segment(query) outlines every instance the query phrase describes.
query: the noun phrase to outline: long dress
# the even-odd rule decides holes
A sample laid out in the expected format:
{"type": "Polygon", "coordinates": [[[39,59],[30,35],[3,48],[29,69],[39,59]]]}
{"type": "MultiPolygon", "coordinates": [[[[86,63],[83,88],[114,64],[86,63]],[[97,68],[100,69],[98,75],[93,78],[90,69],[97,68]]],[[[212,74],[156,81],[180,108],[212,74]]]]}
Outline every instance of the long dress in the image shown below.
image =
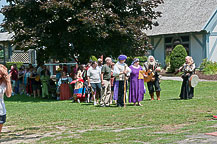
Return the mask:
{"type": "Polygon", "coordinates": [[[142,101],[144,98],[144,79],[138,79],[140,69],[141,70],[143,70],[141,66],[138,67],[140,68],[135,68],[131,65],[129,68],[132,70],[130,76],[130,81],[129,96],[129,103],[133,102],[134,103],[142,101]]]}
{"type": "Polygon", "coordinates": [[[50,77],[48,76],[42,75],[40,79],[41,79],[42,85],[42,98],[44,98],[49,95],[48,90],[48,85],[50,77]]]}
{"type": "Polygon", "coordinates": [[[189,85],[189,81],[190,77],[194,74],[195,69],[195,65],[194,63],[191,65],[184,64],[182,70],[185,73],[182,75],[183,81],[181,89],[180,98],[181,99],[192,99],[194,96],[194,88],[189,85]]]}

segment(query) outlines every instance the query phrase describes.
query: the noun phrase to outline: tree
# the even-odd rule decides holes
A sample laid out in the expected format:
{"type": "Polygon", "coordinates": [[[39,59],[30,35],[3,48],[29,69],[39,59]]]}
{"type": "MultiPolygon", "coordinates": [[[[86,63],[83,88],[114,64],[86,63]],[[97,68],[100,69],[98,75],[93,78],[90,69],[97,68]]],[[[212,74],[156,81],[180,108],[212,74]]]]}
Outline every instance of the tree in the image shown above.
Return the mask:
{"type": "Polygon", "coordinates": [[[186,49],[181,45],[177,45],[173,50],[170,56],[171,70],[173,72],[176,70],[174,69],[181,67],[185,62],[185,58],[187,55],[186,49]]]}
{"type": "Polygon", "coordinates": [[[147,0],[143,1],[139,0],[62,0],[39,0],[35,1],[31,0],[8,0],[9,4],[2,9],[2,12],[5,16],[3,27],[7,30],[15,32],[14,42],[21,50],[34,49],[39,50],[45,54],[47,58],[54,58],[59,60],[79,54],[79,60],[83,62],[88,60],[90,55],[94,55],[98,56],[103,54],[107,56],[111,55],[115,57],[122,53],[131,56],[144,54],[149,46],[147,42],[148,39],[146,34],[141,31],[147,29],[151,29],[153,25],[158,25],[156,19],[162,14],[154,9],[160,4],[163,3],[163,0],[147,0]]]}

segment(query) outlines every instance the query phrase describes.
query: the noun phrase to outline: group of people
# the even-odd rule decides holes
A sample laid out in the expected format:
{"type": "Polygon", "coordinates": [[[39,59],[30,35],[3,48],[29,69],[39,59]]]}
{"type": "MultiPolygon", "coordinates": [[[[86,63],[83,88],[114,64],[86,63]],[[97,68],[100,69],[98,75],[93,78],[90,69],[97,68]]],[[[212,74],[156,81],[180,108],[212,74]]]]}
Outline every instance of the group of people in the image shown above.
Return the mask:
{"type": "MultiPolygon", "coordinates": [[[[91,93],[94,105],[99,105],[103,107],[107,107],[111,105],[114,99],[117,107],[122,107],[126,106],[126,101],[128,96],[129,103],[133,103],[135,105],[142,106],[141,102],[144,98],[144,95],[146,91],[144,83],[145,78],[151,77],[147,84],[151,100],[154,100],[154,92],[156,92],[157,100],[160,100],[160,80],[159,73],[161,70],[158,64],[153,56],[149,56],[147,62],[145,62],[143,66],[139,65],[139,60],[136,57],[129,68],[125,62],[128,57],[124,55],[120,55],[116,64],[113,63],[111,58],[107,57],[105,60],[105,64],[103,66],[101,58],[98,62],[94,61],[84,66],[83,65],[78,68],[72,67],[72,72],[68,77],[67,72],[64,68],[60,67],[57,72],[56,77],[56,82],[50,79],[50,73],[46,66],[39,65],[37,69],[30,65],[26,69],[23,65],[18,71],[16,64],[13,65],[12,69],[8,71],[6,67],[0,64],[0,133],[2,128],[2,127],[6,120],[6,111],[4,101],[4,93],[8,97],[19,92],[28,95],[33,95],[34,97],[42,95],[42,97],[47,97],[51,94],[48,89],[51,89],[51,85],[55,85],[53,86],[54,92],[58,96],[60,90],[59,88],[61,84],[65,81],[68,83],[72,82],[75,79],[82,79],[83,82],[86,83],[86,91],[91,93]],[[129,87],[129,94],[127,95],[127,93],[129,87]],[[148,73],[141,73],[141,71],[146,72],[148,73]]],[[[192,75],[195,74],[195,65],[191,56],[187,56],[185,60],[186,61],[183,66],[179,68],[178,72],[183,72],[182,76],[183,80],[180,96],[180,99],[192,99],[194,95],[194,88],[189,85],[189,80],[192,75]]],[[[91,96],[87,98],[91,101],[91,96]]],[[[82,86],[85,87],[85,84],[82,86]]]]}
{"type": "Polygon", "coordinates": [[[30,63],[30,65],[26,67],[23,65],[18,69],[16,64],[13,64],[13,65],[9,71],[9,72],[11,75],[11,79],[13,92],[12,95],[21,94],[25,94],[29,96],[33,96],[34,98],[39,97],[40,97],[44,98],[49,96],[48,91],[48,85],[50,78],[50,71],[43,65],[38,65],[38,67],[33,67],[30,63]]]}
{"type": "MultiPolygon", "coordinates": [[[[160,75],[161,69],[159,65],[155,60],[154,56],[149,56],[147,61],[141,66],[139,61],[136,57],[129,68],[126,63],[127,56],[123,55],[119,55],[117,64],[113,64],[111,58],[107,57],[105,60],[106,63],[103,65],[97,66],[97,62],[92,62],[90,67],[87,71],[87,77],[88,87],[93,89],[94,93],[93,95],[94,105],[98,104],[103,107],[108,106],[112,103],[112,99],[115,100],[118,107],[122,107],[126,106],[127,95],[128,97],[128,102],[139,106],[143,106],[140,102],[144,99],[144,95],[146,91],[145,85],[143,80],[150,77],[150,79],[147,83],[149,93],[152,101],[154,98],[154,93],[156,93],[157,100],[160,100],[160,90],[161,92],[160,83],[160,75]],[[102,97],[99,104],[99,99],[100,95],[102,97]],[[143,78],[139,78],[140,73],[143,78]],[[129,87],[129,93],[127,93],[129,87]],[[141,73],[143,71],[146,73],[141,73]]],[[[191,56],[187,56],[185,60],[186,61],[183,66],[179,68],[178,72],[183,72],[182,76],[183,80],[180,96],[181,99],[193,99],[194,88],[189,85],[189,81],[191,76],[195,73],[195,65],[191,56]]]]}

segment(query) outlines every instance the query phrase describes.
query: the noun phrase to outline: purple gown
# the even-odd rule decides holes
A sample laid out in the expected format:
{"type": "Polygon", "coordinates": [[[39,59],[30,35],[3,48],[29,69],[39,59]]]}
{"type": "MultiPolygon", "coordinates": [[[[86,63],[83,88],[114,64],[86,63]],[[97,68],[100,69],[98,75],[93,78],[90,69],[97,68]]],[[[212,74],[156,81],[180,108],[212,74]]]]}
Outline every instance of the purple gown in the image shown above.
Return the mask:
{"type": "Polygon", "coordinates": [[[134,103],[142,101],[144,98],[144,79],[138,79],[140,69],[141,71],[142,69],[141,65],[138,69],[136,67],[135,69],[132,65],[129,67],[132,71],[130,75],[130,81],[129,96],[129,103],[133,102],[134,103]]]}

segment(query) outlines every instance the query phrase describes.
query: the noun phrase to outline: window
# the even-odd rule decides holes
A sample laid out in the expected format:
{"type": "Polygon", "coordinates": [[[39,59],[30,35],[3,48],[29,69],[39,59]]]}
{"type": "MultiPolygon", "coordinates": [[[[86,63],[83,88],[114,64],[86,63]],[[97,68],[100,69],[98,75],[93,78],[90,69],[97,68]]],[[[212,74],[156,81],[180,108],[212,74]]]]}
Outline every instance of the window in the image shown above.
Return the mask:
{"type": "Polygon", "coordinates": [[[179,36],[175,36],[174,34],[173,36],[169,36],[165,37],[165,52],[166,56],[170,55],[172,51],[175,47],[176,46],[179,44],[182,44],[185,48],[189,56],[189,42],[190,40],[189,35],[179,36]]]}

